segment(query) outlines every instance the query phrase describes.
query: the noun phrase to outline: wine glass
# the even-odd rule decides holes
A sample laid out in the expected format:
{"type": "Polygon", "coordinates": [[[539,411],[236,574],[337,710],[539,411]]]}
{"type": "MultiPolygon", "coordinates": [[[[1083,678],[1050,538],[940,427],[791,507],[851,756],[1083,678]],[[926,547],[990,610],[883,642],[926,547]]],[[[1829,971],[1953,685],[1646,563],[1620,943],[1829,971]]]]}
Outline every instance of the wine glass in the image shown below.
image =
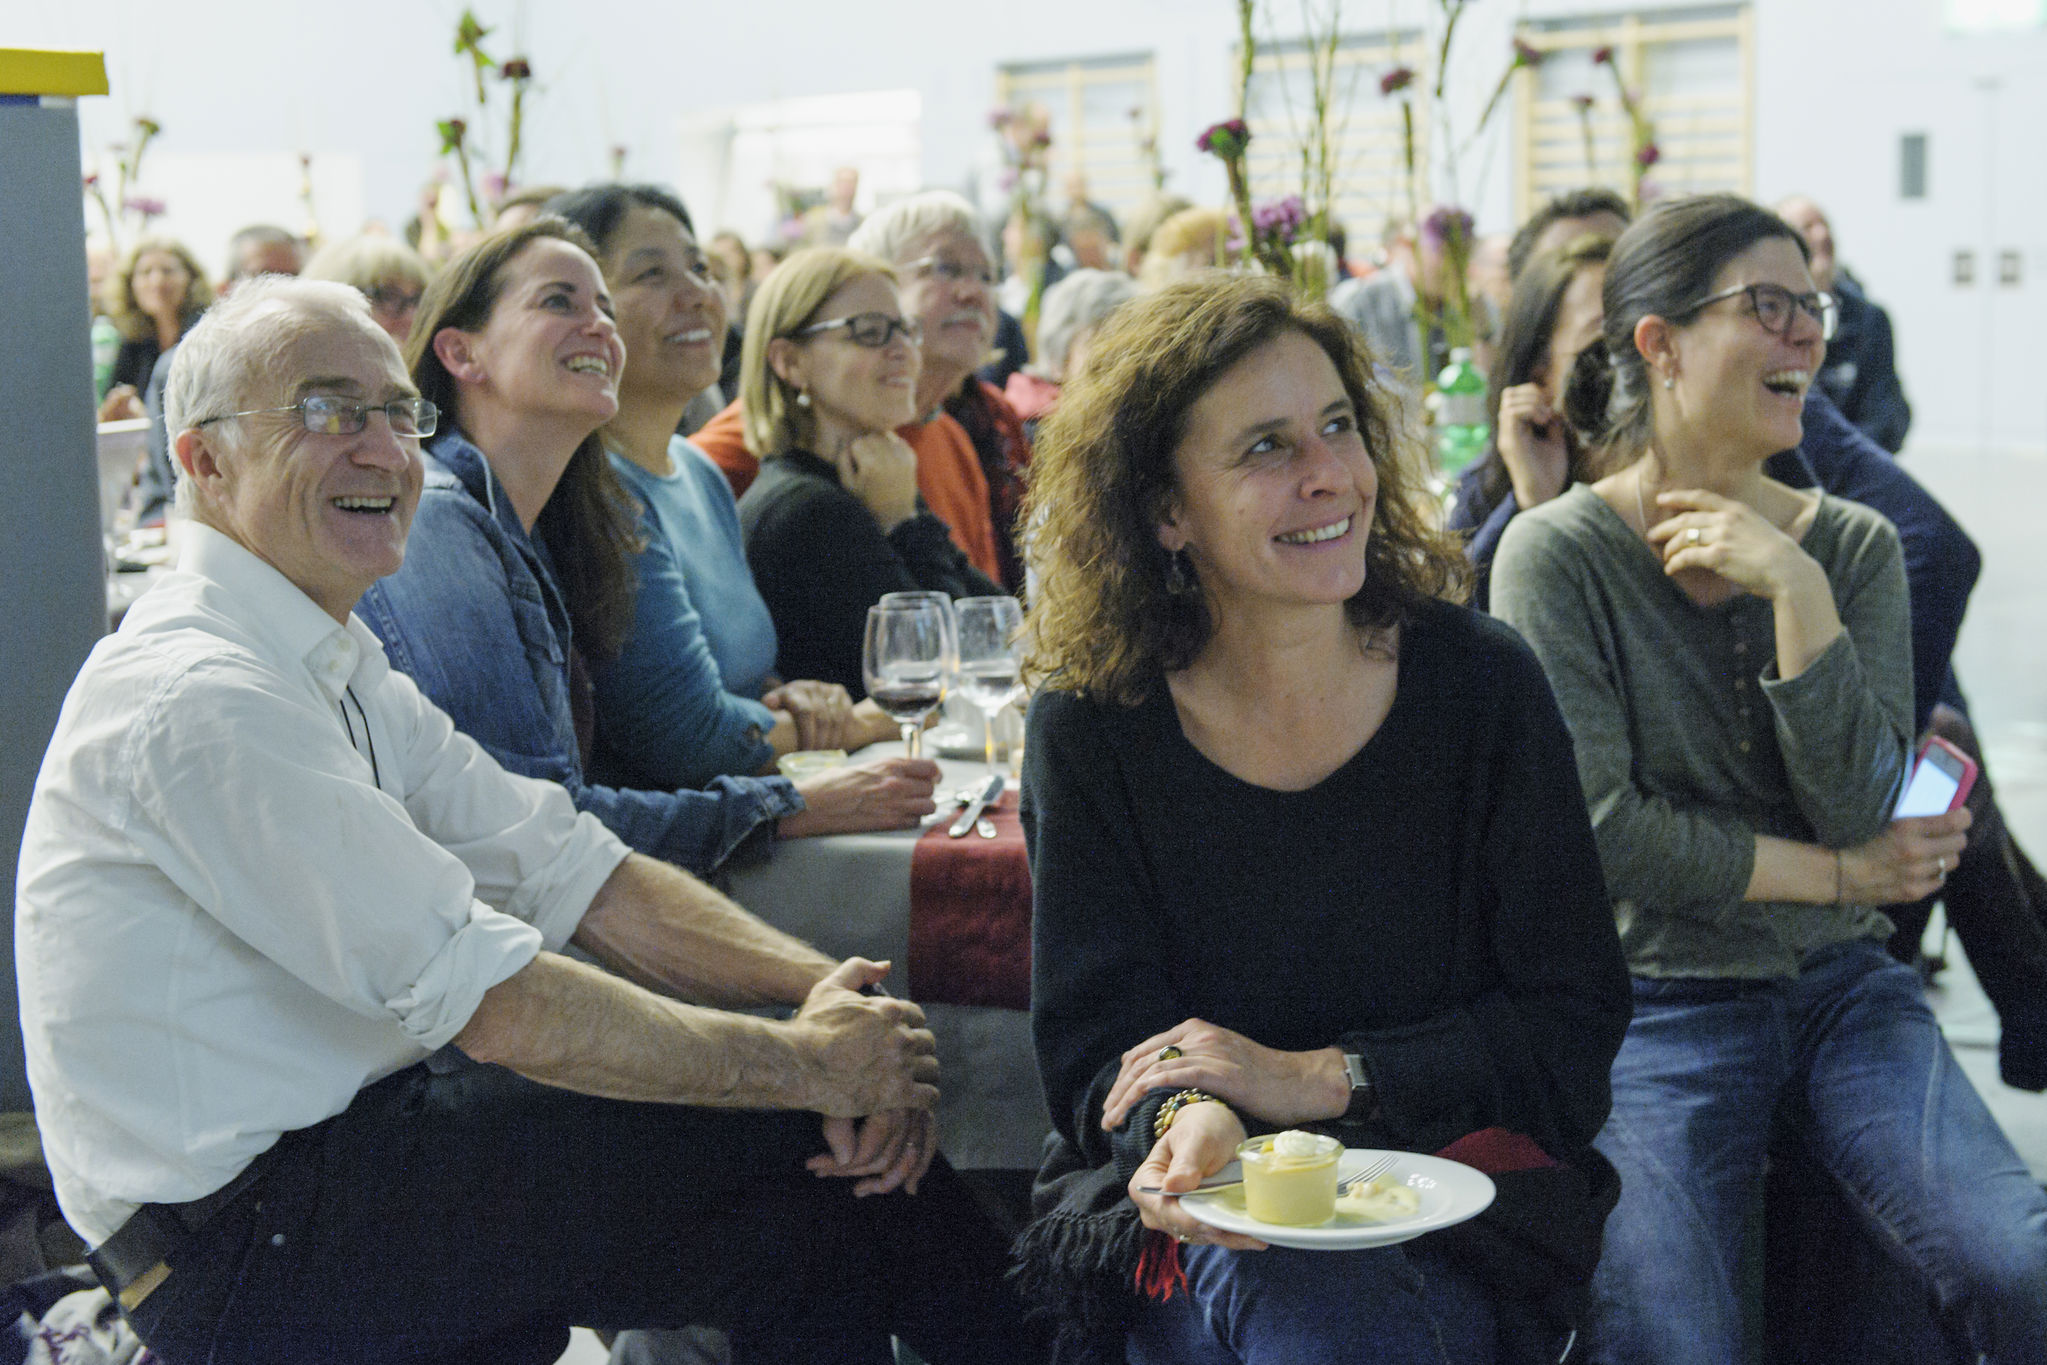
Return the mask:
{"type": "Polygon", "coordinates": [[[863,644],[863,679],[870,698],[898,724],[909,757],[921,756],[920,736],[924,720],[944,697],[948,675],[948,642],[944,616],[933,602],[877,605],[869,609],[863,644]]]}
{"type": "Polygon", "coordinates": [[[1020,672],[1022,607],[1013,596],[963,598],[955,604],[959,634],[959,683],[962,694],[984,714],[984,761],[994,767],[994,722],[1001,710],[1022,695],[1020,672]]]}
{"type": "Polygon", "coordinates": [[[928,603],[936,608],[942,618],[945,640],[945,665],[948,678],[957,672],[959,658],[957,621],[952,597],[943,592],[932,590],[890,592],[882,596],[878,604],[885,607],[928,603]]]}

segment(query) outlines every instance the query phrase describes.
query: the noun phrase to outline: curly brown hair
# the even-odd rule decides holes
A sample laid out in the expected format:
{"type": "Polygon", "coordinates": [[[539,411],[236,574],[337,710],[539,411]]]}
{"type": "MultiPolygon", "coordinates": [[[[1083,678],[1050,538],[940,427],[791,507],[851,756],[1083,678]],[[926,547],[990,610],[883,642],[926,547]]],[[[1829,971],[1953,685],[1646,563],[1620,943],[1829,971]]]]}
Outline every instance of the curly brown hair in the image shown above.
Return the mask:
{"type": "Polygon", "coordinates": [[[124,256],[116,271],[106,282],[105,304],[109,318],[125,340],[138,341],[157,336],[156,321],[141,311],[134,300],[131,282],[142,257],[149,254],[165,254],[176,258],[188,272],[188,285],[179,306],[180,336],[189,331],[206,309],[214,302],[215,294],[195,256],[181,243],[168,237],[152,236],[136,242],[124,256]]]}
{"type": "Polygon", "coordinates": [[[1422,478],[1425,458],[1397,396],[1376,381],[1364,343],[1325,303],[1302,300],[1271,277],[1229,277],[1218,272],[1197,276],[1116,308],[1097,331],[1085,372],[1069,383],[1038,434],[1029,496],[1018,525],[1028,527],[1028,560],[1040,580],[1030,610],[1027,668],[1036,679],[1126,705],[1140,704],[1164,674],[1190,666],[1215,629],[1204,594],[1168,591],[1169,558],[1156,537],[1177,489],[1176,457],[1192,407],[1223,375],[1251,353],[1290,331],[1308,336],[1331,358],[1352,403],[1378,478],[1378,499],[1367,544],[1365,585],[1345,605],[1351,620],[1362,629],[1383,629],[1428,597],[1461,599],[1467,583],[1466,561],[1456,541],[1440,530],[1422,478]]]}

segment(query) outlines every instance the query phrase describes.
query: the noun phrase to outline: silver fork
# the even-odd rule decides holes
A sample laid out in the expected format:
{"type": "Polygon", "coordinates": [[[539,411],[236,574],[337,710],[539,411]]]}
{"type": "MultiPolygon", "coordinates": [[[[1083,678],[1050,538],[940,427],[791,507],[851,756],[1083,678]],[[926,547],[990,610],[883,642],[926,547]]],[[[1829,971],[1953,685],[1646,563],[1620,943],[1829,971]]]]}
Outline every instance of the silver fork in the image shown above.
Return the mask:
{"type": "Polygon", "coordinates": [[[1338,1183],[1337,1196],[1342,1198],[1369,1184],[1389,1172],[1398,1163],[1398,1155],[1386,1155],[1338,1183]]]}

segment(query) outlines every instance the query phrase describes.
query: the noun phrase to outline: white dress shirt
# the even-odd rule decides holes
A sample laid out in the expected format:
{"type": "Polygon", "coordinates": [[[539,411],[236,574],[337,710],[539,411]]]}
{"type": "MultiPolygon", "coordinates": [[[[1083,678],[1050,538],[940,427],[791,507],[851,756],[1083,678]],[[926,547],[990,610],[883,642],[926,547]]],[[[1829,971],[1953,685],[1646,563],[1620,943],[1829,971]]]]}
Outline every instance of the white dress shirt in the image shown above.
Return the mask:
{"type": "Polygon", "coordinates": [[[627,849],[557,785],[508,774],[388,664],[375,636],[353,616],[344,629],[273,568],[224,535],[192,524],[178,570],[142,597],[89,658],[67,697],[35,788],[18,871],[16,950],[27,1064],[46,1155],[67,1220],[96,1245],[143,1202],[184,1202],[217,1190],[281,1136],[341,1112],[363,1086],[423,1059],[462,1030],[486,990],[566,940],[627,849]]]}

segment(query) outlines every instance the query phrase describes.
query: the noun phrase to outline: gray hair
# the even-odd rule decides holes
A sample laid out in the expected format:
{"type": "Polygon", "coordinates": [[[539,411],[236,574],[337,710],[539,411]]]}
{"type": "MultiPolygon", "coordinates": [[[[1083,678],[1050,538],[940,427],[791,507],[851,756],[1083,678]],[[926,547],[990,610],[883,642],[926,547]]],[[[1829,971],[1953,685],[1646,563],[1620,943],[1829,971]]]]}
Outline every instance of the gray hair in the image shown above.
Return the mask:
{"type": "Polygon", "coordinates": [[[431,268],[420,254],[400,240],[386,236],[363,234],[324,246],[309,260],[299,278],[337,281],[366,292],[396,281],[423,289],[431,278],[431,268]]]}
{"type": "Polygon", "coordinates": [[[867,217],[846,241],[847,248],[900,265],[928,238],[942,232],[959,231],[981,240],[981,228],[971,204],[959,194],[945,190],[928,190],[890,204],[867,217]]]}
{"type": "MultiPolygon", "coordinates": [[[[362,294],[345,284],[266,274],[247,281],[207,311],[175,348],[163,396],[166,433],[174,451],[178,435],[206,420],[243,410],[268,385],[274,387],[280,377],[278,363],[304,335],[328,325],[356,326],[390,346],[389,337],[375,321],[362,294]]],[[[174,491],[174,511],[189,518],[194,511],[192,484],[179,469],[174,491]]]]}
{"type": "Polygon", "coordinates": [[[1072,341],[1095,326],[1117,306],[1140,292],[1137,282],[1123,273],[1093,269],[1077,269],[1067,274],[1043,293],[1037,335],[1039,359],[1032,371],[1049,380],[1062,380],[1072,341]]]}

